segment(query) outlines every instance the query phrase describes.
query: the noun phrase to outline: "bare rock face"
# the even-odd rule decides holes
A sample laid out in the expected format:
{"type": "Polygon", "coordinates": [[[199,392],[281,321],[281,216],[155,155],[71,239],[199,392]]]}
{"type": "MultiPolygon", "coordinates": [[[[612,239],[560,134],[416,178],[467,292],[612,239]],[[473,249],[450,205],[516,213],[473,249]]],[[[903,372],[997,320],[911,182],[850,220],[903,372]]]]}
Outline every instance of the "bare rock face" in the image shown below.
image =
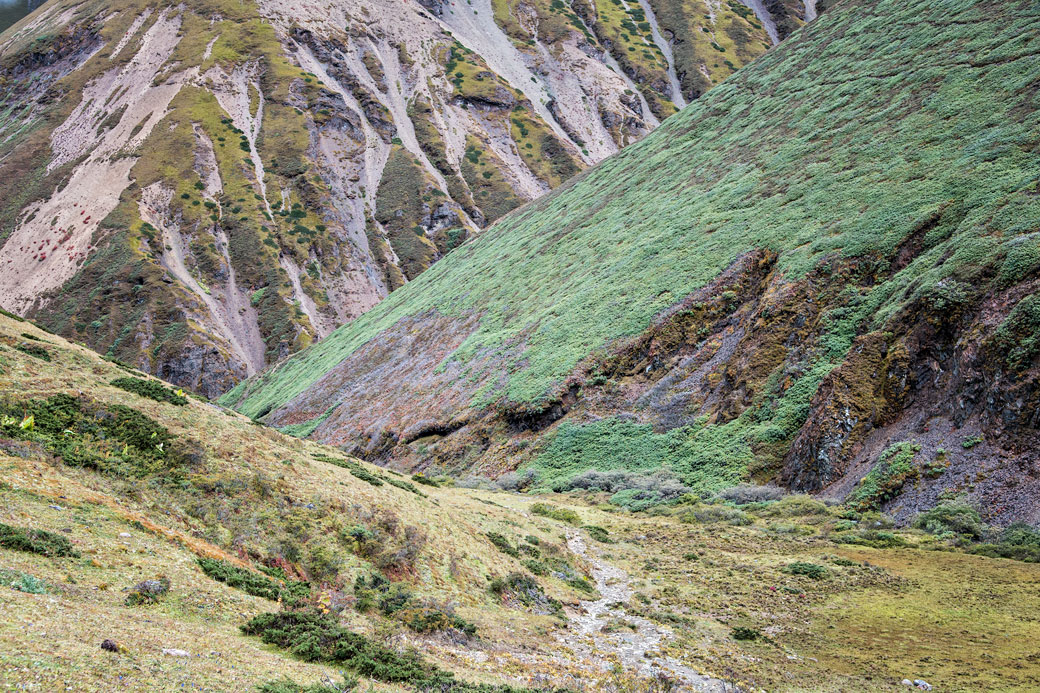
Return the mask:
{"type": "MultiPolygon", "coordinates": [[[[643,136],[695,93],[678,82],[675,59],[650,4],[586,24],[569,9],[523,0],[504,16],[486,0],[468,4],[453,0],[279,2],[260,0],[236,8],[123,3],[91,13],[61,1],[0,42],[0,87],[12,115],[0,127],[0,304],[112,356],[211,396],[362,314],[489,223],[643,136]],[[633,55],[620,33],[649,47],[633,55]]],[[[744,31],[751,43],[723,64],[700,64],[711,84],[767,49],[770,40],[750,13],[727,6],[707,18],[695,9],[667,9],[669,21],[691,21],[690,41],[707,44],[712,29],[744,31]]]]}

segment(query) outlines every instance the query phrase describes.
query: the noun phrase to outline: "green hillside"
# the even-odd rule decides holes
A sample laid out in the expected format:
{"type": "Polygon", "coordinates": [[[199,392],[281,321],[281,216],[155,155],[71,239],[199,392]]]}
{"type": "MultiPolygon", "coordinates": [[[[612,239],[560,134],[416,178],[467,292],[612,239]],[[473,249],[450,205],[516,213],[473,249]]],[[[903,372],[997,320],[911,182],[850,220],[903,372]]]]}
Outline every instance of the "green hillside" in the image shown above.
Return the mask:
{"type": "MultiPolygon", "coordinates": [[[[1040,5],[1030,0],[1006,2],[845,2],[666,122],[660,129],[551,194],[511,214],[353,323],[230,392],[222,401],[278,425],[303,423],[338,407],[311,435],[330,442],[378,438],[375,424],[353,423],[382,405],[393,387],[411,388],[413,410],[389,405],[381,430],[404,445],[422,418],[437,417],[443,430],[470,423],[490,412],[539,417],[570,397],[590,402],[597,372],[626,384],[614,367],[628,343],[680,309],[704,323],[683,337],[690,348],[738,324],[742,341],[718,374],[730,384],[726,408],[709,397],[695,401],[681,428],[639,409],[634,396],[586,408],[586,418],[631,411],[648,428],[612,440],[621,446],[680,429],[671,464],[690,482],[729,483],[756,469],[798,480],[791,460],[823,402],[822,387],[857,366],[862,339],[877,338],[887,368],[898,349],[909,350],[905,369],[918,374],[924,329],[971,338],[979,353],[1014,353],[983,366],[1000,369],[1026,402],[1035,401],[1038,315],[1035,280],[1040,263],[1040,95],[1040,5]],[[374,369],[400,359],[399,335],[420,332],[434,385],[405,384],[374,369]],[[753,260],[768,274],[762,286],[726,287],[723,272],[753,260]]],[[[874,428],[892,420],[920,390],[922,379],[903,394],[863,407],[879,413],[874,428]]],[[[835,471],[801,485],[818,488],[841,475],[835,471]]],[[[1003,431],[1013,433],[1026,419],[1014,419],[1003,431]]]]}

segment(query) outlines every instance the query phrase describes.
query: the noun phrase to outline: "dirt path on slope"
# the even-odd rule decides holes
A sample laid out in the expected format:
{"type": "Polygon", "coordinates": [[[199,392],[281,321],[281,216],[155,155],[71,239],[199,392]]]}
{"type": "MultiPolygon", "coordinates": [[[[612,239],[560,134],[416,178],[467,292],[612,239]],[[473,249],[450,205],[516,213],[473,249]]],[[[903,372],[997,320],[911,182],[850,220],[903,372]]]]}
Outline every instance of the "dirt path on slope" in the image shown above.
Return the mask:
{"type": "Polygon", "coordinates": [[[593,601],[581,601],[579,609],[567,609],[567,616],[572,625],[570,630],[559,635],[563,642],[588,660],[609,667],[609,658],[618,658],[625,669],[650,678],[661,672],[679,684],[676,690],[704,693],[734,693],[740,690],[732,684],[701,674],[672,658],[660,655],[647,656],[647,653],[656,653],[661,645],[673,636],[670,631],[644,618],[626,613],[622,605],[632,598],[631,578],[626,572],[604,560],[599,551],[589,547],[583,535],[577,532],[568,532],[567,547],[571,552],[585,560],[592,567],[593,577],[601,597],[593,601]],[[632,628],[604,632],[604,627],[613,620],[626,622],[632,628]],[[575,632],[580,638],[575,641],[575,632]]]}

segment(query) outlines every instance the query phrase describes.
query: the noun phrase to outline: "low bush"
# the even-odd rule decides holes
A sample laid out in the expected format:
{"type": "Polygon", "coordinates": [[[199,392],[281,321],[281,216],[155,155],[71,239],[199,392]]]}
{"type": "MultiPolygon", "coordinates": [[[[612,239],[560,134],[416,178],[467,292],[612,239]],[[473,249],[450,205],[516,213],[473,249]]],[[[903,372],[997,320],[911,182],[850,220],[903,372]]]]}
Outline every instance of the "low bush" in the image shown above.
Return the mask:
{"type": "Polygon", "coordinates": [[[510,598],[521,604],[534,610],[539,613],[558,614],[562,612],[562,603],[546,596],[541,586],[532,576],[517,572],[513,572],[504,578],[494,578],[489,585],[489,591],[502,599],[510,598]]]}
{"type": "Polygon", "coordinates": [[[0,568],[0,585],[5,586],[23,592],[33,594],[46,594],[48,587],[46,582],[29,574],[14,570],[0,568]]]}
{"type": "Polygon", "coordinates": [[[520,552],[510,543],[506,537],[499,533],[493,532],[487,532],[486,535],[489,540],[500,552],[515,558],[519,558],[520,552]]]}
{"type": "Polygon", "coordinates": [[[175,391],[157,381],[131,377],[121,377],[109,383],[113,386],[149,399],[172,404],[176,406],[185,406],[188,402],[187,397],[179,391],[175,391]]]}
{"type": "Polygon", "coordinates": [[[835,543],[853,545],[867,546],[875,548],[897,548],[909,546],[906,540],[890,531],[871,529],[863,529],[850,532],[840,533],[833,536],[832,539],[835,543]]]}
{"type": "Polygon", "coordinates": [[[815,580],[819,580],[827,578],[830,574],[826,567],[817,564],[799,561],[791,563],[782,568],[782,572],[792,575],[799,575],[808,577],[815,580]]]}
{"type": "Polygon", "coordinates": [[[70,541],[64,536],[43,530],[16,527],[0,523],[0,548],[8,549],[38,554],[49,557],[78,557],[79,553],[74,549],[70,541]]]}
{"type": "Polygon", "coordinates": [[[338,683],[328,680],[306,686],[296,683],[290,679],[284,678],[267,682],[258,687],[259,693],[346,693],[355,689],[359,682],[357,676],[344,676],[338,683]]]}
{"type": "Polygon", "coordinates": [[[769,485],[762,485],[742,484],[719,491],[719,499],[738,505],[743,505],[751,503],[764,503],[777,501],[784,497],[784,491],[778,487],[769,485]]]}
{"type": "Polygon", "coordinates": [[[438,482],[428,477],[421,473],[417,473],[412,475],[411,479],[415,482],[421,484],[428,486],[435,487],[439,487],[440,485],[438,482]]]}
{"type": "Polygon", "coordinates": [[[934,535],[944,538],[951,538],[962,537],[968,540],[976,541],[982,538],[984,530],[981,518],[977,511],[969,505],[960,502],[946,501],[920,514],[913,520],[913,526],[934,535]]]}
{"type": "Polygon", "coordinates": [[[198,564],[207,576],[252,595],[274,601],[280,599],[288,604],[307,599],[310,595],[310,585],[305,582],[286,580],[284,584],[257,574],[253,571],[235,566],[225,561],[207,558],[198,558],[198,564]]]}
{"type": "Polygon", "coordinates": [[[759,511],[762,516],[773,517],[792,517],[825,516],[829,515],[831,511],[824,502],[806,495],[790,495],[774,503],[770,503],[759,511]]]}
{"type": "Polygon", "coordinates": [[[20,343],[14,347],[16,350],[46,362],[51,362],[51,355],[47,348],[37,344],[20,343]]]}
{"type": "Polygon", "coordinates": [[[753,524],[753,519],[746,513],[736,508],[722,505],[710,505],[701,507],[685,513],[680,517],[680,521],[691,524],[693,523],[712,524],[724,523],[736,526],[745,526],[753,524]]]}
{"type": "Polygon", "coordinates": [[[971,547],[970,552],[975,554],[993,557],[1005,558],[1034,563],[1040,562],[1040,530],[1025,524],[1017,523],[1008,527],[992,539],[996,540],[971,547]]]}
{"type": "Polygon", "coordinates": [[[473,684],[456,679],[453,674],[423,660],[417,651],[398,652],[342,627],[333,615],[311,611],[285,611],[277,613],[266,613],[255,617],[241,627],[243,634],[260,637],[263,642],[283,648],[302,660],[342,666],[361,676],[385,683],[407,684],[422,690],[444,693],[526,693],[529,689],[521,689],[503,685],[473,684]]]}
{"type": "Polygon", "coordinates": [[[738,626],[731,631],[731,635],[735,640],[742,641],[752,641],[757,639],[762,635],[758,630],[751,628],[742,626],[738,626]]]}
{"type": "Polygon", "coordinates": [[[623,470],[611,470],[607,471],[587,470],[565,480],[559,480],[552,484],[552,490],[559,492],[575,490],[600,491],[612,494],[610,503],[634,511],[641,511],[655,506],[674,502],[691,491],[670,469],[657,469],[653,471],[632,472],[623,470]]]}
{"type": "Polygon", "coordinates": [[[544,503],[535,503],[530,508],[531,513],[575,525],[580,525],[581,521],[580,517],[575,511],[544,503]]]}
{"type": "Polygon", "coordinates": [[[525,491],[531,487],[537,479],[536,473],[532,470],[528,469],[523,471],[510,472],[498,478],[496,481],[497,486],[503,490],[521,492],[525,491]]]}
{"type": "Polygon", "coordinates": [[[591,525],[585,525],[581,528],[587,531],[590,537],[596,541],[603,543],[614,543],[610,538],[608,531],[602,527],[591,525]]]}

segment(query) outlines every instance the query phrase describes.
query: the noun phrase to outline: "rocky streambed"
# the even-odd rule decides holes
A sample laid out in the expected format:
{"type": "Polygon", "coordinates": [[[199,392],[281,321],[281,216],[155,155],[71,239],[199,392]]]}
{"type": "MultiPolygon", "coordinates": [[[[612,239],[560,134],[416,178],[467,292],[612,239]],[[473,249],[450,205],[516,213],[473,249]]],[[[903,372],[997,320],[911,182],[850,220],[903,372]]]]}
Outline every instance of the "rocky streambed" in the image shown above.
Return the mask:
{"type": "Polygon", "coordinates": [[[572,627],[560,636],[569,647],[588,661],[606,670],[618,662],[627,672],[634,672],[648,679],[670,680],[675,686],[671,690],[694,691],[701,693],[732,693],[739,690],[736,686],[700,673],[670,657],[662,655],[659,650],[662,644],[673,636],[671,631],[645,618],[627,613],[623,606],[633,595],[630,576],[622,569],[604,560],[597,549],[590,548],[581,532],[570,532],[566,540],[570,551],[584,559],[592,568],[593,577],[600,595],[600,599],[580,602],[579,608],[566,610],[572,627]]]}

